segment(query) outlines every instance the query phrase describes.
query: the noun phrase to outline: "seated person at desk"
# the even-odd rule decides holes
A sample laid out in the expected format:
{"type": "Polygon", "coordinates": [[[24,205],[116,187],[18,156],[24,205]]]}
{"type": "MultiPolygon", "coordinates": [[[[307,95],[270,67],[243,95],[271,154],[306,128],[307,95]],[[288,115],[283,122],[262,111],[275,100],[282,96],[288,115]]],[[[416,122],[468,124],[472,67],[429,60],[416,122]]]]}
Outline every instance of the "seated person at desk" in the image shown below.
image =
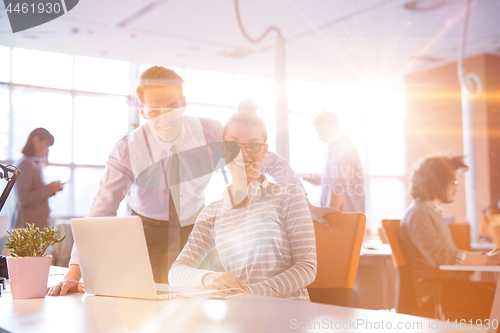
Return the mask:
{"type": "MultiPolygon", "coordinates": [[[[139,215],[142,219],[155,282],[167,283],[168,268],[175,260],[186,242],[194,222],[204,206],[205,197],[204,191],[207,186],[211,175],[211,171],[196,177],[192,176],[212,163],[209,156],[205,161],[200,159],[209,155],[208,143],[218,145],[222,138],[222,125],[214,119],[185,116],[186,100],[183,94],[183,79],[175,72],[160,66],[154,66],[141,73],[136,91],[141,113],[147,123],[119,140],[109,155],[106,171],[100,182],[99,190],[87,217],[115,216],[119,205],[129,190],[128,202],[135,214],[139,215]],[[176,186],[169,186],[173,169],[178,169],[176,186]],[[187,159],[183,153],[188,151],[202,152],[198,154],[191,154],[187,159]],[[175,193],[171,194],[172,187],[175,193]]],[[[301,184],[286,160],[273,153],[269,152],[262,162],[262,173],[266,173],[283,183],[301,184]]],[[[83,285],[78,282],[81,277],[77,254],[74,247],[69,269],[63,281],[47,290],[50,296],[63,295],[69,292],[83,292],[83,285]]],[[[337,211],[328,208],[309,205],[311,215],[320,222],[324,222],[323,216],[337,211]]]]}
{"type": "Polygon", "coordinates": [[[442,304],[444,313],[465,313],[475,319],[484,319],[489,318],[494,295],[494,284],[469,281],[468,274],[461,272],[439,271],[439,265],[493,265],[500,264],[500,253],[492,251],[486,255],[457,249],[454,243],[449,229],[441,214],[441,204],[453,202],[456,192],[460,173],[468,169],[463,160],[463,156],[455,156],[443,154],[436,154],[428,156],[420,161],[414,169],[410,181],[410,194],[415,199],[408,208],[401,222],[399,238],[401,249],[410,271],[418,306],[424,308],[424,303],[430,300],[432,292],[429,282],[418,282],[419,279],[430,279],[435,278],[446,279],[442,286],[442,304]]]}
{"type": "Polygon", "coordinates": [[[258,171],[268,149],[266,129],[262,119],[253,112],[239,112],[232,116],[224,128],[222,145],[226,160],[230,161],[228,168],[232,174],[232,184],[224,191],[222,199],[207,206],[200,214],[186,245],[170,270],[169,277],[170,284],[174,286],[217,289],[238,288],[251,294],[309,301],[307,286],[315,279],[317,265],[314,229],[306,199],[299,187],[293,184],[272,184],[258,171]],[[214,248],[218,250],[225,272],[214,272],[197,268],[203,260],[214,248]]]}

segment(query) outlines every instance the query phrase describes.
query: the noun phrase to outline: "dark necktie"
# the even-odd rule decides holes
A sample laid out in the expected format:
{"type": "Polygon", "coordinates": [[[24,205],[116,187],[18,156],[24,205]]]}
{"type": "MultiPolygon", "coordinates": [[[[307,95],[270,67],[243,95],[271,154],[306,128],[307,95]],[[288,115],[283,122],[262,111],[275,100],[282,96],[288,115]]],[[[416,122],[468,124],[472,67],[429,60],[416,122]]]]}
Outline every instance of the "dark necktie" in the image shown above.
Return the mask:
{"type": "Polygon", "coordinates": [[[180,180],[179,157],[175,146],[173,145],[171,149],[172,156],[171,159],[171,164],[169,182],[169,212],[168,235],[168,265],[169,269],[180,253],[180,225],[176,207],[180,210],[180,180]]]}

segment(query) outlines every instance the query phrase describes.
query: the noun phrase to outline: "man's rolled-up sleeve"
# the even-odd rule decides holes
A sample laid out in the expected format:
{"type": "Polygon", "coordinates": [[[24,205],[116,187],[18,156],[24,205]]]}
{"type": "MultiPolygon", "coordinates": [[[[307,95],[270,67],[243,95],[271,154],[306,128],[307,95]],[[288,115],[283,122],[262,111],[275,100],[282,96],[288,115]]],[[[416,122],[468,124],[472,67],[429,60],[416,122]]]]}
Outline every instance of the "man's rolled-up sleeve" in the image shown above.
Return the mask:
{"type": "Polygon", "coordinates": [[[304,194],[308,194],[307,193],[297,174],[295,172],[290,166],[287,160],[283,159],[278,155],[272,152],[268,151],[267,155],[263,160],[260,169],[260,173],[267,174],[274,178],[277,183],[284,183],[297,185],[303,192],[304,194]]]}

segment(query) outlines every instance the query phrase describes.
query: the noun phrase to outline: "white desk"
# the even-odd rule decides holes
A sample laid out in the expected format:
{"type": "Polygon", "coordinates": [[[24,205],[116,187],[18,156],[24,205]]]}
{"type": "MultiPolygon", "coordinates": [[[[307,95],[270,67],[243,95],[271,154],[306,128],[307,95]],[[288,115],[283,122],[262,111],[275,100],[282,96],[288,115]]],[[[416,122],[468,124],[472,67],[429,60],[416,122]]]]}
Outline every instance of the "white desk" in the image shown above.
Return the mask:
{"type": "MultiPolygon", "coordinates": [[[[228,300],[209,300],[204,297],[155,301],[127,299],[76,294],[68,296],[24,300],[20,299],[13,300],[8,292],[0,298],[0,328],[12,332],[51,332],[73,332],[77,333],[110,332],[240,332],[308,332],[312,331],[335,332],[381,332],[388,331],[389,322],[394,332],[412,332],[425,333],[450,332],[450,328],[445,328],[444,323],[429,319],[380,311],[349,308],[249,295],[243,296],[228,300]],[[318,330],[306,330],[307,321],[315,326],[318,330]],[[408,329],[396,329],[398,324],[413,327],[408,329]],[[368,321],[372,323],[371,329],[364,323],[368,321]],[[344,327],[335,329],[336,324],[344,327]],[[385,325],[383,330],[380,325],[385,325]]],[[[467,329],[459,331],[487,332],[485,330],[467,329]]]]}
{"type": "Polygon", "coordinates": [[[394,308],[395,293],[394,286],[396,282],[396,275],[395,270],[391,256],[391,250],[388,244],[372,244],[365,242],[362,247],[355,280],[354,285],[354,306],[361,308],[378,310],[379,309],[389,309],[394,308]]]}
{"type": "MultiPolygon", "coordinates": [[[[313,331],[322,332],[387,332],[387,323],[391,323],[393,332],[409,332],[427,333],[450,332],[453,328],[445,328],[443,323],[431,319],[379,311],[341,307],[321,304],[247,295],[228,300],[209,300],[204,297],[152,301],[77,294],[66,296],[24,300],[20,299],[13,300],[10,293],[5,293],[0,299],[0,333],[2,329],[12,332],[45,332],[49,333],[66,332],[84,333],[117,332],[213,332],[219,333],[232,332],[309,332],[313,331]],[[396,329],[398,323],[412,326],[414,328],[401,330],[396,329]],[[308,330],[304,327],[308,322],[316,326],[317,330],[308,330]],[[367,322],[372,322],[372,329],[367,329],[367,322]],[[383,320],[384,329],[375,325],[382,325],[383,320]],[[336,324],[345,326],[335,328],[336,324]]],[[[49,285],[61,279],[68,268],[51,267],[49,285]]],[[[459,332],[487,332],[469,328],[459,332]]]]}
{"type": "MultiPolygon", "coordinates": [[[[471,271],[494,272],[500,272],[500,266],[487,265],[481,266],[472,266],[450,265],[441,265],[440,268],[441,270],[464,271],[471,271]]],[[[500,323],[500,273],[497,278],[497,281],[495,294],[492,309],[490,315],[490,320],[497,319],[500,323]]],[[[497,330],[490,329],[490,332],[494,332],[497,330]]]]}

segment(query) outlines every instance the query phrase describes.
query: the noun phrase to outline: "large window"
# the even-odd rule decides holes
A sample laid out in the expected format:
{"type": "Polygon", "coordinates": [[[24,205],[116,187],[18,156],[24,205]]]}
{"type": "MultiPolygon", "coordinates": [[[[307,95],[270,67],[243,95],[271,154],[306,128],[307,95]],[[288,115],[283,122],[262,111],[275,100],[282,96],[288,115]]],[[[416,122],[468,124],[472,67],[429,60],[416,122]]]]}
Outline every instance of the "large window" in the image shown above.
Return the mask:
{"type": "Polygon", "coordinates": [[[185,88],[185,93],[186,97],[189,101],[198,103],[222,105],[231,106],[233,103],[233,82],[232,75],[228,73],[215,72],[202,70],[190,69],[185,70],[185,79],[186,83],[185,88]]]}
{"type": "MultiPolygon", "coordinates": [[[[341,127],[356,147],[360,156],[365,176],[366,211],[368,220],[367,228],[374,230],[381,226],[381,219],[399,219],[403,216],[406,206],[406,185],[404,177],[406,173],[403,119],[405,115],[404,94],[402,90],[385,89],[366,87],[315,84],[307,82],[289,82],[290,128],[290,161],[293,168],[300,173],[323,173],[327,154],[325,147],[316,134],[313,121],[321,111],[326,110],[337,115],[341,127]]],[[[304,182],[310,201],[319,205],[321,188],[312,186],[304,182]]]]}
{"type": "MultiPolygon", "coordinates": [[[[338,116],[341,127],[356,147],[360,156],[364,170],[368,228],[376,229],[384,218],[401,218],[406,207],[406,184],[404,178],[406,172],[403,121],[405,114],[403,91],[368,87],[334,85],[312,82],[288,81],[289,128],[290,164],[296,172],[306,174],[322,174],[326,157],[325,145],[319,140],[313,124],[314,117],[324,110],[329,110],[338,116]]],[[[267,124],[270,150],[275,150],[276,121],[275,114],[275,84],[274,79],[235,74],[221,73],[186,69],[185,75],[188,106],[186,110],[187,115],[213,118],[223,123],[230,117],[236,104],[241,100],[247,98],[254,98],[259,105],[259,114],[267,124]]],[[[207,189],[207,203],[220,197],[220,191],[224,186],[222,174],[218,172],[207,189]]],[[[319,205],[321,188],[303,181],[310,200],[319,205]]]]}
{"type": "Polygon", "coordinates": [[[251,98],[257,101],[260,109],[273,110],[276,104],[276,89],[275,80],[271,78],[267,78],[245,75],[237,75],[234,76],[234,97],[235,103],[248,98],[251,98]]]}
{"type": "MultiPolygon", "coordinates": [[[[49,199],[52,217],[63,217],[84,216],[88,213],[98,188],[99,181],[105,170],[105,165],[109,153],[118,139],[129,131],[130,89],[131,70],[128,62],[104,59],[82,57],[56,53],[17,48],[0,47],[0,163],[11,164],[22,157],[22,150],[31,131],[42,126],[54,135],[55,141],[49,152],[49,166],[44,168],[44,178],[46,183],[57,181],[65,182],[64,190],[49,199]]],[[[12,196],[0,214],[7,215],[11,213],[13,201],[12,196]]],[[[129,214],[124,200],[118,212],[119,215],[129,214]]]]}
{"type": "Polygon", "coordinates": [[[9,103],[9,91],[7,86],[0,84],[0,145],[0,160],[7,160],[9,153],[9,126],[10,122],[9,103]]]}
{"type": "Polygon", "coordinates": [[[10,80],[10,50],[9,48],[4,46],[0,46],[0,82],[9,82],[10,80]]]}
{"type": "Polygon", "coordinates": [[[321,112],[324,104],[323,101],[323,85],[319,83],[295,81],[290,81],[288,84],[288,106],[290,111],[295,112],[312,113],[312,114],[321,112]]]}
{"type": "Polygon", "coordinates": [[[82,95],[75,97],[74,102],[75,119],[74,138],[74,162],[77,164],[88,164],[101,165],[105,163],[109,154],[116,142],[128,132],[128,106],[126,98],[118,98],[82,95]]]}
{"type": "Polygon", "coordinates": [[[72,55],[49,52],[37,51],[26,49],[14,48],[12,54],[12,77],[12,81],[17,84],[22,84],[54,88],[71,89],[73,81],[73,59],[72,55]]]}
{"type": "Polygon", "coordinates": [[[13,160],[19,160],[22,156],[22,149],[26,143],[28,136],[33,129],[40,127],[46,128],[55,138],[55,143],[50,149],[49,158],[52,163],[71,164],[72,105],[72,98],[70,92],[63,92],[44,90],[33,88],[20,87],[13,90],[12,95],[13,119],[14,128],[13,129],[13,160]]]}
{"type": "Polygon", "coordinates": [[[128,95],[130,92],[130,65],[128,62],[115,60],[76,56],[75,59],[75,89],[77,90],[101,93],[124,95],[128,95]]]}
{"type": "MultiPolygon", "coordinates": [[[[46,127],[55,137],[55,143],[49,154],[50,166],[44,169],[45,182],[60,180],[66,182],[64,190],[49,200],[53,216],[83,216],[88,213],[102,177],[108,156],[116,142],[133,128],[145,123],[136,106],[133,73],[139,74],[148,68],[150,64],[131,64],[124,61],[86,57],[0,46],[0,163],[12,163],[21,157],[21,151],[30,132],[37,127],[46,127]]],[[[404,127],[402,123],[405,116],[403,91],[380,88],[326,84],[318,82],[288,81],[290,164],[296,172],[303,174],[322,174],[326,157],[325,145],[319,140],[313,124],[314,119],[322,110],[328,110],[337,115],[341,126],[358,150],[366,178],[368,228],[377,229],[382,218],[402,218],[406,203],[404,127]]],[[[213,118],[224,124],[233,113],[238,102],[252,97],[259,105],[258,113],[266,123],[270,150],[275,151],[277,126],[275,108],[276,101],[275,80],[271,78],[166,66],[175,71],[186,81],[185,90],[187,101],[186,115],[213,118]]],[[[226,186],[222,172],[217,171],[206,191],[207,204],[220,198],[220,193],[226,186]]],[[[304,182],[310,200],[319,205],[320,186],[315,187],[304,182]]],[[[120,205],[119,215],[129,214],[125,199],[120,205]]],[[[5,215],[10,213],[9,203],[0,214],[5,215]]]]}

